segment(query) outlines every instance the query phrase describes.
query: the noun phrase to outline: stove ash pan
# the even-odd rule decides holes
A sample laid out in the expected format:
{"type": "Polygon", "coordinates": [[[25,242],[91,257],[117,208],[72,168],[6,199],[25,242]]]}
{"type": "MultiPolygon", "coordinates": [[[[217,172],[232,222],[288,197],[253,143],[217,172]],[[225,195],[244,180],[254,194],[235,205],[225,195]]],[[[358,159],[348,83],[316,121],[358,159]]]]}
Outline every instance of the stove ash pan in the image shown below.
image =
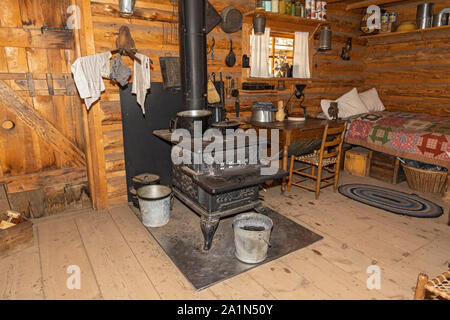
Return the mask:
{"type": "Polygon", "coordinates": [[[208,192],[198,185],[196,181],[182,170],[181,166],[172,166],[172,185],[193,201],[197,203],[210,214],[221,212],[245,206],[258,201],[259,199],[259,192],[258,185],[251,186],[242,188],[238,185],[236,185],[236,189],[226,192],[214,194],[208,192]]]}

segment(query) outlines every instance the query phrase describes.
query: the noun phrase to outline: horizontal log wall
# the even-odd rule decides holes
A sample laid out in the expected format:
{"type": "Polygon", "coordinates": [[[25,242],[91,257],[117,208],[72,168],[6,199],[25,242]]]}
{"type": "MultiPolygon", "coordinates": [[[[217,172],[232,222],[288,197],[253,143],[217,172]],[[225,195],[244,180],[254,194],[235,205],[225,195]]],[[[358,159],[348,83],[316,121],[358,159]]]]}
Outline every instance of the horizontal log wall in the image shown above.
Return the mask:
{"type": "MultiPolygon", "coordinates": [[[[9,192],[14,194],[14,198],[22,198],[21,203],[29,206],[31,199],[31,193],[35,194],[39,193],[50,202],[56,188],[64,194],[63,188],[68,189],[70,184],[86,184],[87,178],[85,166],[84,143],[81,102],[74,86],[70,68],[75,59],[73,31],[63,29],[69,17],[67,9],[71,4],[71,0],[3,0],[0,12],[0,80],[2,84],[0,108],[0,124],[8,120],[16,124],[12,130],[6,130],[0,127],[0,180],[8,183],[9,192]],[[44,26],[49,26],[49,30],[40,30],[44,26]]],[[[52,211],[51,206],[45,210],[26,209],[27,213],[34,210],[36,218],[52,211]]],[[[63,208],[61,199],[66,199],[59,196],[59,209],[63,208]]]]}
{"type": "MultiPolygon", "coordinates": [[[[367,54],[364,59],[365,65],[364,77],[366,85],[377,88],[381,98],[388,110],[435,114],[450,116],[450,77],[449,73],[450,67],[450,29],[446,28],[441,30],[418,32],[398,36],[394,35],[379,38],[371,37],[367,44],[367,54]]],[[[409,2],[387,7],[387,11],[398,12],[398,21],[415,21],[417,4],[421,1],[411,1],[409,2]]],[[[446,7],[450,7],[450,0],[436,0],[434,9],[435,13],[446,7]]]]}
{"type": "MultiPolygon", "coordinates": [[[[321,112],[320,99],[335,99],[347,92],[353,88],[364,89],[364,78],[363,74],[364,66],[363,60],[366,50],[364,44],[359,38],[360,32],[359,30],[361,17],[361,13],[346,12],[344,4],[334,3],[328,5],[328,20],[330,23],[332,31],[332,50],[318,53],[314,58],[312,74],[312,82],[305,91],[305,104],[308,108],[310,114],[315,115],[321,112]],[[340,56],[342,48],[350,36],[352,40],[351,60],[347,61],[342,60],[340,56]]],[[[316,41],[316,47],[318,47],[318,41],[316,41]]]]}

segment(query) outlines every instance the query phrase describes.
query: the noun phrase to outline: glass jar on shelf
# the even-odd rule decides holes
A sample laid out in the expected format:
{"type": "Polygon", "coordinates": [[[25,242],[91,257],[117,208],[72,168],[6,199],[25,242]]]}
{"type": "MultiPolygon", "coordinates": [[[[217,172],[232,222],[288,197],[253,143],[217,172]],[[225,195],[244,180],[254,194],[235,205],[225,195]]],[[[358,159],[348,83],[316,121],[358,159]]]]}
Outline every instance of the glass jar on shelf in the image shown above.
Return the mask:
{"type": "Polygon", "coordinates": [[[296,1],[295,4],[295,16],[300,17],[302,17],[303,6],[301,2],[300,1],[296,1]]]}
{"type": "Polygon", "coordinates": [[[291,0],[287,0],[285,1],[286,3],[286,7],[285,14],[290,15],[292,15],[292,4],[291,0]]]}
{"type": "Polygon", "coordinates": [[[279,11],[279,0],[272,0],[272,12],[274,13],[278,13],[279,11]]]}
{"type": "Polygon", "coordinates": [[[263,0],[263,6],[265,10],[265,11],[269,12],[272,11],[272,1],[270,0],[263,0]]]}
{"type": "Polygon", "coordinates": [[[287,13],[286,12],[286,0],[279,0],[279,9],[278,13],[283,14],[287,13]]]}

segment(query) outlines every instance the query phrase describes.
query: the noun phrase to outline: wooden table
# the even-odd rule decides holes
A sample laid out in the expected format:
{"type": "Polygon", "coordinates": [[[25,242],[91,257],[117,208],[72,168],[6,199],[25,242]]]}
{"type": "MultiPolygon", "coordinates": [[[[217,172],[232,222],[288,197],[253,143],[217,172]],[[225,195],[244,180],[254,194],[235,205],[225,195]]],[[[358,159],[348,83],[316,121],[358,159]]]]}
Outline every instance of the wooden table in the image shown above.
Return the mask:
{"type": "MultiPolygon", "coordinates": [[[[313,119],[309,118],[304,121],[291,121],[287,120],[279,122],[266,123],[256,122],[246,122],[257,130],[262,129],[266,129],[270,132],[267,136],[271,136],[271,130],[276,129],[280,131],[279,133],[280,151],[283,150],[282,165],[282,170],[288,170],[288,149],[291,144],[297,142],[318,139],[322,138],[324,129],[328,123],[330,127],[334,127],[339,126],[340,122],[329,120],[313,119]]],[[[285,176],[282,180],[281,191],[285,192],[286,180],[285,176]]]]}

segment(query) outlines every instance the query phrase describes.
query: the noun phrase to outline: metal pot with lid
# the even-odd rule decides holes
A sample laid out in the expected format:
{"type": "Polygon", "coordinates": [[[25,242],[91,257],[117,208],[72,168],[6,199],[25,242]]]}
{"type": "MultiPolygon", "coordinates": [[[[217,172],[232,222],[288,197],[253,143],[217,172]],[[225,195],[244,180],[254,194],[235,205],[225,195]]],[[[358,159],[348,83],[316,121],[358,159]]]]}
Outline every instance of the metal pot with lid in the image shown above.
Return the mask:
{"type": "Polygon", "coordinates": [[[270,122],[274,122],[275,120],[275,115],[278,110],[277,109],[261,107],[254,107],[252,110],[252,114],[251,121],[254,122],[266,122],[264,123],[270,122]]]}

